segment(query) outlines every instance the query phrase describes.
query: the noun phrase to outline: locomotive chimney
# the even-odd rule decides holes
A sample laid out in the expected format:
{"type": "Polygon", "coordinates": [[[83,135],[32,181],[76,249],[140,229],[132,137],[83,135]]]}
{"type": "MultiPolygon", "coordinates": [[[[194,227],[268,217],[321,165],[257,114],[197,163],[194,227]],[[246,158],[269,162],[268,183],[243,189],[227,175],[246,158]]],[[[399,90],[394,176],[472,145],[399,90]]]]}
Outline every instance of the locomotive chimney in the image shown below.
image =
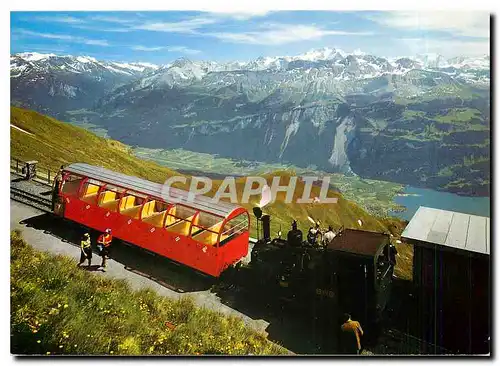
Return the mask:
{"type": "Polygon", "coordinates": [[[270,216],[266,214],[261,217],[262,224],[263,238],[264,242],[267,242],[271,240],[270,221],[270,216]]]}

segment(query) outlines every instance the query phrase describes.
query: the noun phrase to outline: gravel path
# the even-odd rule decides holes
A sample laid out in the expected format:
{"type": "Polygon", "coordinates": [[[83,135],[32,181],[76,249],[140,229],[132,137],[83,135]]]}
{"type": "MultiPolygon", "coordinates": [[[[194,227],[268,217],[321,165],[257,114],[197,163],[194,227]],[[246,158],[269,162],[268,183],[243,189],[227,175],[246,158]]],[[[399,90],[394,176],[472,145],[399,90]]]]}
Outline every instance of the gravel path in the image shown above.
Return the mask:
{"type": "Polygon", "coordinates": [[[51,187],[34,181],[27,181],[23,179],[20,175],[11,172],[10,177],[10,182],[11,186],[22,190],[29,193],[40,195],[44,197],[50,198],[50,194],[46,194],[51,191],[51,187]]]}

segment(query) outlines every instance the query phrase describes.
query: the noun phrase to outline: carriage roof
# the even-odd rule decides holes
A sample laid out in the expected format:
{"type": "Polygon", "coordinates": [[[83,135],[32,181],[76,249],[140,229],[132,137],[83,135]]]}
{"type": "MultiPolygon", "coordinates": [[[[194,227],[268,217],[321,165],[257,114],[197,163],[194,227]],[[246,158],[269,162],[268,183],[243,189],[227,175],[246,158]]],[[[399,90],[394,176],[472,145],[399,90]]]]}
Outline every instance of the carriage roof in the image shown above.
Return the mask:
{"type": "Polygon", "coordinates": [[[201,195],[195,195],[191,198],[187,191],[167,186],[163,184],[153,182],[133,176],[130,176],[104,168],[83,163],[74,163],[65,168],[67,172],[83,176],[120,187],[129,190],[144,194],[148,196],[165,202],[174,204],[178,203],[188,207],[222,217],[226,218],[232,216],[243,209],[240,206],[226,202],[216,201],[209,197],[201,195]]]}

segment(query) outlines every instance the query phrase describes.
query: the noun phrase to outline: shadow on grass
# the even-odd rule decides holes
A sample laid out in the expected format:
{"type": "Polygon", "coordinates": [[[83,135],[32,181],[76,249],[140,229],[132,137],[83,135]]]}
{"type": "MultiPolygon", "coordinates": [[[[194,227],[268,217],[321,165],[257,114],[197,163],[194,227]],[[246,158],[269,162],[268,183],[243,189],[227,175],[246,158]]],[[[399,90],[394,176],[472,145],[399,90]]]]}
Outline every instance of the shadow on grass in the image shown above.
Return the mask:
{"type": "MultiPolygon", "coordinates": [[[[114,238],[109,258],[123,265],[125,269],[146,277],[171,289],[181,293],[185,292],[202,291],[210,289],[213,283],[213,279],[208,278],[185,267],[178,265],[167,259],[155,255],[114,238]]],[[[85,232],[90,232],[93,250],[93,262],[100,263],[101,257],[97,254],[96,243],[99,232],[84,227],[75,223],[50,214],[43,214],[21,221],[21,223],[29,227],[42,231],[46,234],[56,237],[62,241],[71,245],[78,247],[82,236],[85,232]]],[[[86,261],[82,267],[86,267],[86,261]]]]}
{"type": "Polygon", "coordinates": [[[90,272],[99,272],[101,267],[100,265],[92,265],[90,266],[86,265],[77,266],[81,269],[90,272]]]}

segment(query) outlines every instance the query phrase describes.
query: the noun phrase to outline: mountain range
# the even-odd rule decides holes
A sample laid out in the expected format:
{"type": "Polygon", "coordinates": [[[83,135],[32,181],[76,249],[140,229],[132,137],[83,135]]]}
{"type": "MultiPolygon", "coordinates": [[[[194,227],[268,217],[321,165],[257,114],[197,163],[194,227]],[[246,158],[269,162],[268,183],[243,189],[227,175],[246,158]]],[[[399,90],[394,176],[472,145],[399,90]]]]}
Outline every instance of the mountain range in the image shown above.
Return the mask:
{"type": "Polygon", "coordinates": [[[166,65],[101,61],[90,57],[27,53],[11,55],[11,102],[64,120],[89,122],[106,128],[110,136],[128,144],[152,148],[181,148],[238,159],[291,163],[300,166],[452,191],[470,195],[489,194],[490,75],[490,56],[446,58],[429,54],[412,57],[384,58],[359,52],[347,53],[336,49],[324,48],[296,56],[262,57],[246,62],[230,62],[194,61],[182,58],[166,65]]]}

